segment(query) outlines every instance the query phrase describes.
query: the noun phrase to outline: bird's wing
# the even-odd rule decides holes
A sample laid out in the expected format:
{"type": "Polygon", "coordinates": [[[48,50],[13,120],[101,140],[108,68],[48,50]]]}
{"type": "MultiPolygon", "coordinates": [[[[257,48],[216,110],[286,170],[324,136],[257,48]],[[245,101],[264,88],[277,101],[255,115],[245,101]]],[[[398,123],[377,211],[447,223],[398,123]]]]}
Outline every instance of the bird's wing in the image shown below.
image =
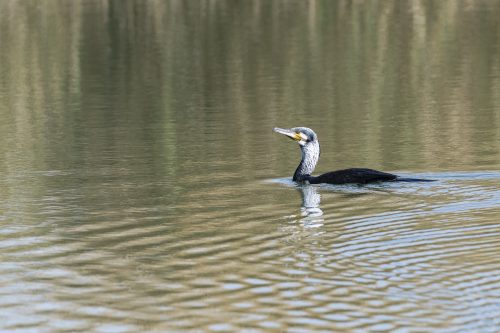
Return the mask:
{"type": "Polygon", "coordinates": [[[326,173],[314,178],[314,181],[311,183],[319,183],[342,184],[355,183],[364,184],[373,182],[384,181],[389,181],[394,180],[398,177],[396,175],[375,170],[371,169],[361,168],[350,168],[326,173]]]}

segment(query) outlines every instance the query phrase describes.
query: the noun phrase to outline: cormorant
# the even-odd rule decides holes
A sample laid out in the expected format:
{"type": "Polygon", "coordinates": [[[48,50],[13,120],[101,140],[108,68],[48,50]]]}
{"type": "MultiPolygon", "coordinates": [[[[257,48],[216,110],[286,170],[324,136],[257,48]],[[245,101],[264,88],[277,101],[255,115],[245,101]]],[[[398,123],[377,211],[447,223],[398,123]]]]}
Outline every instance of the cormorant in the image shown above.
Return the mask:
{"type": "Polygon", "coordinates": [[[322,183],[337,184],[347,184],[352,183],[363,184],[384,181],[433,181],[424,179],[405,178],[392,174],[371,169],[363,168],[354,168],[339,170],[316,176],[311,175],[314,170],[320,155],[320,146],[316,134],[312,129],[304,127],[297,127],[289,129],[284,129],[275,127],[273,131],[287,136],[297,142],[300,146],[302,154],[302,159],[293,176],[293,181],[303,183],[318,184],[322,183]]]}

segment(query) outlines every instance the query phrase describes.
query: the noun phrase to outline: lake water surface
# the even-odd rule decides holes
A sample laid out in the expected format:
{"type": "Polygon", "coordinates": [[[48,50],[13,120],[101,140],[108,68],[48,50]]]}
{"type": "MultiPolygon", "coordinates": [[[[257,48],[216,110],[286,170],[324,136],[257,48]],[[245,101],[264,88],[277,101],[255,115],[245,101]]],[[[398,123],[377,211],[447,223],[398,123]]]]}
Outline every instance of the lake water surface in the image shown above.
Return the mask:
{"type": "Polygon", "coordinates": [[[54,0],[38,1],[0,1],[0,332],[500,332],[500,1],[76,1],[54,0]],[[301,156],[297,145],[272,131],[273,127],[308,126],[315,130],[323,147],[317,173],[349,167],[369,167],[413,177],[433,178],[437,182],[331,186],[296,186],[290,178],[301,156]]]}

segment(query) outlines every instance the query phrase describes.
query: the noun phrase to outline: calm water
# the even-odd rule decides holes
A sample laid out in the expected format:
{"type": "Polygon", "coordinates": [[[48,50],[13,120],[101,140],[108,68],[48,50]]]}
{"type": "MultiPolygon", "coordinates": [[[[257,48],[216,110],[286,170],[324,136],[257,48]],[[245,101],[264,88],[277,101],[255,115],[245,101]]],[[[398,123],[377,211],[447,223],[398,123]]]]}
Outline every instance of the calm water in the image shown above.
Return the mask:
{"type": "Polygon", "coordinates": [[[9,1],[0,1],[0,332],[333,332],[500,332],[500,1],[188,1],[9,1]],[[296,144],[272,132],[273,127],[309,126],[317,132],[323,149],[317,172],[356,166],[437,179],[434,183],[418,183],[298,187],[289,180],[301,155],[296,144]]]}

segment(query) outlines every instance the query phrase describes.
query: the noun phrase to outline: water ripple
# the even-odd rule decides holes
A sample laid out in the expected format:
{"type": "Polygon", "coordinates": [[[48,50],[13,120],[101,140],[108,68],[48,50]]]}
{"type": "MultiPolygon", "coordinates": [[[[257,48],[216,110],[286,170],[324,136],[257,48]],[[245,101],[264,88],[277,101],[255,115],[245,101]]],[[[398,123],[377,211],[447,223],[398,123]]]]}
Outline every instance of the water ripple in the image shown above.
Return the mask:
{"type": "MultiPolygon", "coordinates": [[[[136,331],[148,326],[154,331],[170,330],[227,332],[236,330],[265,331],[326,331],[333,330],[390,331],[407,330],[454,332],[452,327],[493,332],[499,327],[500,263],[496,254],[500,248],[500,226],[497,221],[500,190],[496,177],[432,175],[440,179],[431,185],[386,185],[301,188],[287,182],[238,184],[210,193],[210,199],[200,202],[201,192],[186,194],[195,205],[191,208],[185,200],[174,206],[166,206],[161,200],[148,203],[129,197],[127,206],[115,201],[92,206],[96,201],[74,190],[50,191],[28,203],[34,214],[17,209],[14,201],[4,201],[3,206],[16,213],[3,214],[0,295],[3,325],[10,330],[42,325],[55,332],[76,331],[136,331]],[[322,214],[304,214],[301,205],[321,210],[322,214]],[[224,200],[226,209],[218,209],[224,200]]],[[[155,184],[143,185],[145,190],[154,188],[155,184]]],[[[56,180],[58,173],[48,173],[56,180]]]]}

